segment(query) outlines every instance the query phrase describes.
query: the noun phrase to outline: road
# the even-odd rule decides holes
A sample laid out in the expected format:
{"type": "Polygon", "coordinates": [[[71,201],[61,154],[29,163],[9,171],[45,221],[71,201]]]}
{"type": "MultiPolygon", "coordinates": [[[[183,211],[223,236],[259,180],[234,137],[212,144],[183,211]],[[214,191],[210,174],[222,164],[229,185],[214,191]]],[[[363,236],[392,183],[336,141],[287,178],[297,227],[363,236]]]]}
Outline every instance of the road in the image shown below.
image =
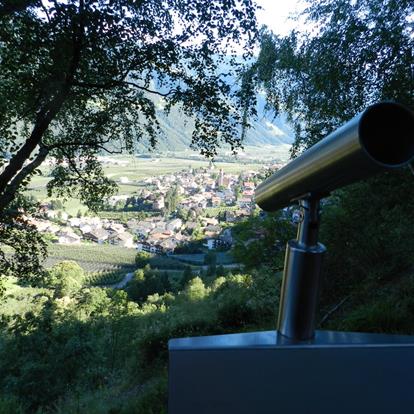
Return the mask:
{"type": "Polygon", "coordinates": [[[106,287],[111,288],[117,289],[121,289],[125,287],[131,280],[133,278],[134,274],[133,272],[129,272],[131,273],[127,273],[121,281],[115,284],[110,285],[106,285],[106,287]]]}

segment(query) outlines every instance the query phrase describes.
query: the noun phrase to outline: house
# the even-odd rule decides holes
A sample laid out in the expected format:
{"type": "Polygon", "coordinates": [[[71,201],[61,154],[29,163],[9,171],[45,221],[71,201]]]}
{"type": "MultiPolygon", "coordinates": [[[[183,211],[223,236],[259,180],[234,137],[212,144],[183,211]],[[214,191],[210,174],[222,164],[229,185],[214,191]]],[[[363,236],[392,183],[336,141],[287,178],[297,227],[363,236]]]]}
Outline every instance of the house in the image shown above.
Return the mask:
{"type": "Polygon", "coordinates": [[[122,184],[128,184],[130,181],[128,177],[124,176],[120,177],[119,178],[119,183],[122,184]]]}
{"type": "Polygon", "coordinates": [[[118,233],[114,234],[109,237],[109,241],[111,244],[116,245],[127,248],[135,248],[135,244],[133,238],[131,234],[127,232],[122,232],[124,233],[118,233]]]}
{"type": "Polygon", "coordinates": [[[81,237],[75,233],[70,229],[66,229],[59,231],[57,234],[58,238],[57,243],[60,244],[64,244],[77,245],[81,243],[81,237]]]}
{"type": "Polygon", "coordinates": [[[68,220],[70,226],[73,227],[79,227],[81,223],[81,219],[77,217],[73,217],[68,220]]]}
{"type": "Polygon", "coordinates": [[[238,205],[242,208],[249,208],[251,206],[252,202],[252,198],[247,196],[245,196],[238,200],[238,205]]]}
{"type": "Polygon", "coordinates": [[[212,198],[211,196],[211,204],[213,207],[217,207],[220,206],[221,202],[221,198],[217,196],[213,196],[212,198]]]}
{"type": "Polygon", "coordinates": [[[152,233],[147,239],[147,243],[148,242],[151,244],[155,244],[160,242],[170,237],[172,235],[170,234],[166,234],[163,232],[152,233]]]}
{"type": "Polygon", "coordinates": [[[90,240],[99,244],[101,244],[108,239],[109,235],[108,231],[105,230],[101,228],[98,228],[84,234],[84,238],[90,240]]]}
{"type": "Polygon", "coordinates": [[[151,244],[147,242],[141,242],[137,243],[137,251],[144,251],[149,253],[158,254],[162,254],[162,249],[159,245],[153,244],[151,244]]]}
{"type": "Polygon", "coordinates": [[[36,227],[36,228],[39,232],[43,232],[47,231],[47,229],[51,224],[49,221],[32,219],[30,220],[30,224],[31,224],[36,227]]]}
{"type": "Polygon", "coordinates": [[[165,200],[163,196],[160,196],[159,198],[154,201],[153,205],[153,209],[156,210],[161,210],[165,208],[165,200]]]}
{"type": "Polygon", "coordinates": [[[208,226],[210,225],[214,226],[218,225],[219,221],[215,218],[205,218],[204,216],[201,220],[204,226],[208,226]]]}
{"type": "Polygon", "coordinates": [[[119,223],[111,222],[107,227],[106,229],[112,234],[119,234],[125,232],[125,229],[123,225],[119,223]]]}
{"type": "Polygon", "coordinates": [[[208,250],[213,250],[217,247],[215,245],[216,239],[212,238],[210,238],[205,241],[207,242],[202,245],[208,248],[208,250]]]}
{"type": "Polygon", "coordinates": [[[82,234],[89,233],[94,229],[91,225],[84,223],[82,223],[79,227],[79,228],[82,233],[82,234]]]}
{"type": "Polygon", "coordinates": [[[194,230],[198,227],[198,223],[191,221],[190,221],[185,224],[185,232],[188,234],[192,234],[194,230]]]}
{"type": "Polygon", "coordinates": [[[47,232],[54,234],[55,234],[60,231],[60,227],[58,225],[51,223],[47,228],[47,232]]]}
{"type": "Polygon", "coordinates": [[[171,231],[175,231],[180,230],[183,224],[183,222],[181,219],[177,218],[176,219],[170,220],[170,221],[166,223],[166,229],[171,231]]]}
{"type": "Polygon", "coordinates": [[[137,222],[135,227],[134,230],[135,233],[140,236],[146,236],[154,229],[155,225],[154,223],[147,221],[140,221],[138,222],[137,222]]]}
{"type": "Polygon", "coordinates": [[[255,186],[254,182],[244,182],[243,184],[244,190],[254,190],[255,188],[255,186]]]}
{"type": "Polygon", "coordinates": [[[45,213],[47,218],[52,219],[57,219],[58,217],[58,211],[52,210],[47,210],[45,213]]]}
{"type": "Polygon", "coordinates": [[[222,241],[228,245],[231,246],[233,243],[233,239],[232,230],[231,228],[227,228],[223,230],[219,237],[221,241],[222,241]]]}
{"type": "Polygon", "coordinates": [[[225,221],[229,223],[232,223],[236,221],[236,217],[234,212],[229,210],[226,210],[225,213],[225,221]]]}
{"type": "Polygon", "coordinates": [[[165,240],[163,240],[160,244],[159,242],[159,247],[163,249],[161,250],[165,253],[172,253],[179,243],[180,242],[176,239],[174,238],[170,238],[165,240]]]}
{"type": "Polygon", "coordinates": [[[221,227],[219,226],[218,226],[209,225],[204,228],[204,232],[205,236],[209,238],[213,238],[217,236],[221,231],[221,227]]]}
{"type": "Polygon", "coordinates": [[[207,242],[202,245],[206,247],[210,250],[214,250],[221,247],[229,247],[228,243],[227,243],[221,239],[217,238],[209,238],[205,241],[207,242]]]}

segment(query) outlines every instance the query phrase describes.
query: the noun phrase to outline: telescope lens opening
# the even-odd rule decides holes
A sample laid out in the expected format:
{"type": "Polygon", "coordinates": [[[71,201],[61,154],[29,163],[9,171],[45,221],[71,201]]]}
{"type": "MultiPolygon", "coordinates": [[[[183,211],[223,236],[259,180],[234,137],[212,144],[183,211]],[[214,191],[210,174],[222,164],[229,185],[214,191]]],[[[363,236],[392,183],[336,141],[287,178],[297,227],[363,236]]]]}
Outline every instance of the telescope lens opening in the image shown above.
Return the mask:
{"type": "Polygon", "coordinates": [[[398,104],[389,102],[383,102],[372,106],[366,110],[363,114],[360,122],[359,133],[361,145],[376,162],[389,166],[398,166],[409,162],[414,156],[414,114],[408,109],[398,104]]]}

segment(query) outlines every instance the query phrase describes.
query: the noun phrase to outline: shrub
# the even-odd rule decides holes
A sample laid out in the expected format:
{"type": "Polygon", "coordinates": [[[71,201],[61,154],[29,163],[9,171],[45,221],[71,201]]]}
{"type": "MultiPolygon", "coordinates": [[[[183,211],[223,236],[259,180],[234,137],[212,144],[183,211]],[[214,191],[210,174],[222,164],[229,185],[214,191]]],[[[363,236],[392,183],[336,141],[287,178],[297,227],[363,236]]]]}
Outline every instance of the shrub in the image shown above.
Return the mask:
{"type": "Polygon", "coordinates": [[[190,280],[190,281],[187,286],[185,292],[187,297],[192,301],[194,301],[199,300],[204,298],[207,292],[207,291],[203,282],[201,278],[199,277],[195,277],[194,279],[190,280]]]}
{"type": "Polygon", "coordinates": [[[139,252],[136,254],[135,261],[135,262],[137,266],[142,268],[148,264],[149,264],[150,260],[152,256],[150,253],[144,252],[139,252]]]}
{"type": "Polygon", "coordinates": [[[83,269],[74,261],[67,260],[60,262],[55,265],[48,271],[47,280],[47,284],[55,288],[55,293],[57,297],[70,296],[72,295],[81,288],[85,280],[85,273],[83,269]]]}

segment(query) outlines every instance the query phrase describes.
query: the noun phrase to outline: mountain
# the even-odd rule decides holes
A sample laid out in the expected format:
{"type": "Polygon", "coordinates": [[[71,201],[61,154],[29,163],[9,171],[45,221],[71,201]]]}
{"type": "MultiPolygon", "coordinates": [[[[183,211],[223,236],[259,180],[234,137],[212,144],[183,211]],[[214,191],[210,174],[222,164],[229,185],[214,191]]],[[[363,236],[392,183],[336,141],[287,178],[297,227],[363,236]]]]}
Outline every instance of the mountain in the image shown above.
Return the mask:
{"type": "MultiPolygon", "coordinates": [[[[257,97],[258,103],[257,109],[258,115],[257,119],[252,122],[252,127],[248,130],[243,144],[247,146],[283,146],[290,145],[293,141],[293,133],[286,120],[286,116],[280,114],[276,118],[269,114],[264,109],[264,98],[260,95],[257,97]]],[[[191,141],[191,136],[193,129],[193,122],[191,118],[185,117],[178,109],[173,108],[167,116],[163,110],[163,103],[162,98],[155,98],[157,116],[163,132],[158,141],[157,150],[162,151],[181,151],[189,148],[191,141]]],[[[138,151],[145,151],[148,147],[148,143],[144,142],[137,147],[138,151]]]]}
{"type": "MultiPolygon", "coordinates": [[[[293,132],[287,122],[286,116],[282,113],[275,117],[265,110],[265,95],[260,93],[256,95],[257,103],[257,119],[251,121],[252,127],[247,131],[243,146],[250,146],[258,147],[267,146],[272,146],[276,147],[280,146],[288,148],[293,142],[293,132]]],[[[180,151],[188,149],[191,142],[191,136],[193,129],[193,121],[181,113],[177,108],[173,108],[167,116],[163,110],[164,106],[162,97],[157,96],[152,98],[156,106],[156,112],[163,134],[158,141],[157,151],[180,151]]],[[[217,72],[231,74],[231,67],[229,62],[220,62],[217,72]]],[[[146,152],[148,148],[148,142],[144,142],[137,147],[138,151],[146,152]]],[[[237,85],[237,79],[231,75],[227,75],[227,81],[233,85],[237,85]]],[[[157,87],[157,83],[155,80],[150,88],[163,92],[167,91],[157,87]]],[[[241,136],[241,128],[239,132],[241,136]]]]}

